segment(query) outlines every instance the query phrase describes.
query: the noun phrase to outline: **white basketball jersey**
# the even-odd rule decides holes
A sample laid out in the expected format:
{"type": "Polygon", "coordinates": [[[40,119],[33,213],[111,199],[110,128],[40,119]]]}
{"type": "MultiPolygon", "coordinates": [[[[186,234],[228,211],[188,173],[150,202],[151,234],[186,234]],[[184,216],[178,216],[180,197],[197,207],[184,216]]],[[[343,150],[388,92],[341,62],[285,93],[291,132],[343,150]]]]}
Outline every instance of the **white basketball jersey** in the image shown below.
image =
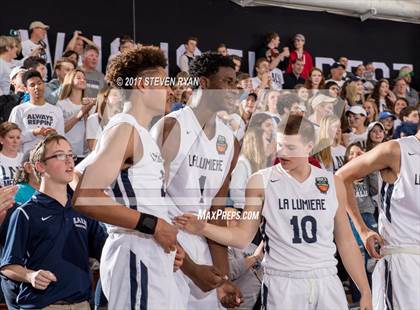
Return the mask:
{"type": "MultiPolygon", "coordinates": [[[[104,130],[104,135],[111,128],[119,124],[127,123],[136,129],[141,141],[143,152],[142,158],[132,166],[125,170],[121,170],[117,178],[110,188],[106,192],[116,201],[132,209],[159,217],[168,221],[168,208],[170,201],[165,197],[163,160],[159,149],[154,140],[146,129],[139,125],[135,118],[131,115],[124,113],[120,113],[111,118],[104,130]]],[[[116,228],[114,225],[109,228],[116,228]]]]}
{"type": "Polygon", "coordinates": [[[262,215],[261,231],[263,235],[264,245],[266,251],[262,265],[268,270],[283,271],[307,271],[315,269],[335,267],[337,262],[334,256],[336,249],[333,239],[334,220],[338,205],[333,174],[327,171],[311,165],[311,174],[303,183],[299,182],[282,169],[280,164],[260,171],[264,181],[265,194],[262,215]]]}
{"type": "Polygon", "coordinates": [[[211,206],[212,200],[218,192],[222,185],[229,171],[234,151],[234,136],[232,130],[228,127],[216,116],[216,127],[214,137],[210,140],[206,136],[194,114],[193,110],[189,106],[165,116],[171,117],[176,119],[180,127],[180,143],[178,153],[172,162],[171,162],[167,187],[167,193],[182,212],[197,213],[201,210],[208,210],[211,206]]]}
{"type": "Polygon", "coordinates": [[[401,247],[405,247],[420,246],[420,142],[414,135],[396,140],[400,146],[401,157],[400,174],[394,185],[383,182],[381,188],[381,207],[379,211],[379,232],[384,238],[386,246],[401,247]]]}

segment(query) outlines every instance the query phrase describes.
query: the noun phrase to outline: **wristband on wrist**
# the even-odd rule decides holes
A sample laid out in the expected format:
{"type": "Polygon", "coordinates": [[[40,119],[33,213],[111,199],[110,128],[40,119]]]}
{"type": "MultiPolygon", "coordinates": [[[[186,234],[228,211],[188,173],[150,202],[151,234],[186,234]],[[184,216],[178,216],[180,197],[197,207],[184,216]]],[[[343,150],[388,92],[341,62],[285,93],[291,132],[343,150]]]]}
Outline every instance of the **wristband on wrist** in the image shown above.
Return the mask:
{"type": "Polygon", "coordinates": [[[142,233],[153,235],[155,233],[155,229],[158,221],[158,217],[151,215],[142,213],[136,226],[135,229],[136,230],[142,233]]]}

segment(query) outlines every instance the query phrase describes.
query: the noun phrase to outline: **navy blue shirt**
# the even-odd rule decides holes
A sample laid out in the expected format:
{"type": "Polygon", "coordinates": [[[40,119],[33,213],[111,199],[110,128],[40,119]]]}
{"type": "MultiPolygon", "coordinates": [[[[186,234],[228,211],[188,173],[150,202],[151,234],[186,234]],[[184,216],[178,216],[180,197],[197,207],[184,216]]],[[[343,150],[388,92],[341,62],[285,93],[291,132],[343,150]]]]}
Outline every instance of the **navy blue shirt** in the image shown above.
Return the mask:
{"type": "Polygon", "coordinates": [[[9,225],[1,263],[1,267],[11,264],[17,264],[35,271],[41,269],[50,271],[57,277],[57,282],[51,282],[45,291],[33,288],[30,283],[21,283],[16,303],[23,309],[42,308],[60,301],[74,303],[89,300],[92,290],[91,286],[92,278],[89,267],[89,257],[100,259],[102,248],[107,237],[105,232],[99,223],[75,211],[71,206],[70,197],[64,207],[56,200],[40,192],[35,192],[30,201],[15,210],[11,217],[9,225]]]}

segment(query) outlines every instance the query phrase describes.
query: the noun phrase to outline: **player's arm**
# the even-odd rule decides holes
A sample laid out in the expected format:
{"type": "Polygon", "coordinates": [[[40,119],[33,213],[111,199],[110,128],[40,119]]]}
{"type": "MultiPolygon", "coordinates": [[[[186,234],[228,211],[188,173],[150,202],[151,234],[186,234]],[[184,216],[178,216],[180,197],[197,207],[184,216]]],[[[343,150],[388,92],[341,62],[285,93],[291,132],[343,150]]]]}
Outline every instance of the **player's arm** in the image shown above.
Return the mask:
{"type": "MultiPolygon", "coordinates": [[[[142,220],[147,214],[142,215],[139,211],[124,206],[105,194],[104,190],[110,187],[116,179],[122,168],[125,168],[127,160],[135,161],[141,159],[143,154],[143,150],[140,138],[130,125],[126,124],[122,124],[108,130],[102,138],[99,148],[95,154],[91,164],[87,167],[78,184],[73,197],[73,205],[76,210],[94,219],[120,227],[131,229],[143,230],[142,224],[142,220]]],[[[153,235],[156,241],[163,247],[165,251],[175,250],[177,230],[162,219],[158,219],[154,231],[153,235]]]]}
{"type": "Polygon", "coordinates": [[[263,204],[264,188],[261,174],[254,174],[249,179],[246,190],[246,204],[243,213],[248,215],[253,214],[259,215],[251,219],[243,218],[239,221],[238,225],[233,227],[225,227],[219,226],[209,223],[202,219],[199,219],[196,215],[190,214],[185,214],[175,218],[175,222],[183,229],[193,234],[202,235],[220,244],[237,248],[242,249],[246,248],[252,241],[258,229],[261,217],[261,213],[263,204]]]}
{"type": "MultiPolygon", "coordinates": [[[[222,186],[219,190],[212,202],[210,210],[211,214],[218,214],[217,210],[225,211],[230,181],[230,177],[236,165],[240,150],[240,145],[236,138],[234,138],[234,152],[230,167],[222,186]]],[[[213,263],[222,273],[228,275],[229,273],[229,268],[228,255],[226,246],[214,241],[210,238],[208,238],[208,244],[210,252],[212,257],[213,263]]],[[[227,221],[223,218],[216,218],[215,220],[211,219],[208,223],[223,227],[227,227],[227,221]]]]}
{"type": "Polygon", "coordinates": [[[337,171],[336,175],[343,181],[346,191],[347,200],[346,209],[352,220],[364,243],[366,248],[371,256],[375,258],[380,258],[380,254],[375,249],[375,242],[382,243],[382,239],[375,233],[368,228],[364,222],[359,211],[353,189],[353,182],[375,171],[378,171],[386,169],[391,169],[397,174],[400,164],[400,150],[396,141],[391,141],[381,144],[380,144],[370,151],[356,158],[349,162],[337,171]]]}
{"type": "Polygon", "coordinates": [[[345,209],[347,203],[346,190],[342,181],[337,177],[335,177],[335,182],[338,204],[339,204],[334,221],[334,236],[339,253],[347,272],[356,284],[361,294],[361,310],[372,309],[371,298],[371,292],[365,270],[364,262],[358,246],[355,239],[350,226],[345,209]]]}

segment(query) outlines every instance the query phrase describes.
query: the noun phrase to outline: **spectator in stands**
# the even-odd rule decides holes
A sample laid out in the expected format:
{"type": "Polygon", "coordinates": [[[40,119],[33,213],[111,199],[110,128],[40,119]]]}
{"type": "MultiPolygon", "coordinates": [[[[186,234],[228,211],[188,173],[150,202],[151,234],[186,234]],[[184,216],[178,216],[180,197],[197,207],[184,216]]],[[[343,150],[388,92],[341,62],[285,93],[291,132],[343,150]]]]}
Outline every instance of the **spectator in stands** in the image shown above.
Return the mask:
{"type": "Polygon", "coordinates": [[[197,48],[198,39],[195,37],[190,37],[189,36],[185,42],[185,52],[180,56],[179,61],[179,66],[181,71],[189,72],[189,68],[191,64],[195,57],[196,48],[197,48]]]}
{"type": "Polygon", "coordinates": [[[305,50],[304,49],[305,41],[305,37],[301,34],[296,34],[293,41],[295,49],[290,54],[289,65],[287,69],[287,73],[288,73],[292,72],[292,68],[291,65],[295,60],[296,59],[300,59],[302,60],[304,64],[304,68],[301,74],[303,78],[308,79],[309,76],[314,65],[313,64],[313,59],[309,52],[305,50]]]}
{"type": "Polygon", "coordinates": [[[95,113],[90,115],[87,120],[86,129],[86,140],[89,151],[93,151],[96,146],[97,141],[102,134],[102,130],[106,125],[111,117],[118,113],[122,112],[123,106],[123,97],[118,89],[112,88],[106,86],[98,93],[97,100],[96,109],[95,113]]]}
{"type": "Polygon", "coordinates": [[[304,64],[302,60],[300,59],[295,59],[293,63],[291,64],[292,68],[292,72],[284,74],[284,83],[283,88],[286,89],[294,89],[294,87],[298,84],[303,84],[305,83],[305,79],[301,76],[304,68],[304,64]]]}
{"type": "Polygon", "coordinates": [[[345,98],[344,98],[348,106],[359,105],[363,105],[364,101],[364,88],[363,83],[360,79],[357,79],[353,80],[349,80],[345,83],[343,88],[345,89],[345,98]]]}
{"type": "Polygon", "coordinates": [[[378,109],[374,99],[372,98],[367,98],[363,104],[363,108],[366,110],[367,114],[367,121],[370,123],[376,121],[378,118],[378,109]]]}
{"type": "Polygon", "coordinates": [[[252,116],[256,112],[257,106],[257,94],[253,93],[243,93],[239,105],[239,118],[234,114],[231,115],[230,126],[234,132],[236,138],[241,142],[244,137],[245,133],[247,129],[252,116]]]}
{"type": "Polygon", "coordinates": [[[385,131],[385,141],[392,139],[392,137],[394,130],[394,121],[396,120],[396,116],[390,112],[386,110],[379,114],[378,120],[384,125],[385,131]]]}
{"type": "Polygon", "coordinates": [[[14,177],[18,168],[21,164],[23,154],[20,153],[21,145],[21,129],[14,123],[8,122],[4,122],[0,124],[0,187],[8,186],[13,184],[14,177]]]}
{"type": "Polygon", "coordinates": [[[364,78],[364,74],[366,70],[365,66],[362,64],[361,64],[357,66],[355,70],[355,76],[360,78],[362,79],[364,78]]]}
{"type": "Polygon", "coordinates": [[[25,95],[25,87],[22,81],[22,77],[24,72],[26,72],[26,69],[20,67],[16,67],[11,70],[10,76],[10,82],[12,93],[8,95],[4,95],[0,96],[0,123],[8,120],[11,112],[14,107],[18,105],[22,102],[25,95]]]}
{"type": "MultiPolygon", "coordinates": [[[[74,31],[72,39],[69,42],[65,50],[65,53],[70,50],[76,52],[78,56],[78,62],[76,63],[76,67],[82,66],[82,60],[81,62],[82,57],[84,54],[85,48],[88,46],[95,46],[96,48],[96,44],[92,41],[85,37],[80,34],[83,34],[79,31],[74,31]]],[[[67,56],[66,56],[63,53],[63,57],[69,57],[67,56]]]]}
{"type": "Polygon", "coordinates": [[[319,128],[322,118],[323,118],[329,115],[333,115],[334,111],[334,106],[337,102],[337,98],[335,98],[319,93],[310,99],[311,109],[312,107],[313,113],[307,119],[312,122],[315,126],[316,133],[319,128]]]}
{"type": "MultiPolygon", "coordinates": [[[[302,84],[297,84],[295,87],[296,93],[302,102],[306,104],[307,100],[308,101],[310,94],[307,88],[302,84]]],[[[306,85],[306,80],[305,83],[306,85]]]]}
{"type": "Polygon", "coordinates": [[[39,190],[40,181],[36,174],[32,159],[30,156],[31,152],[28,152],[23,155],[23,158],[20,166],[16,173],[15,178],[15,184],[19,187],[16,193],[15,198],[16,203],[21,205],[29,201],[36,190],[39,190]]]}
{"type": "Polygon", "coordinates": [[[67,50],[62,54],[62,58],[64,58],[72,62],[75,68],[79,66],[79,54],[72,50],[67,50]]]}
{"type": "Polygon", "coordinates": [[[409,104],[406,98],[397,98],[394,104],[393,109],[392,111],[397,118],[394,122],[394,129],[395,129],[400,125],[402,121],[400,119],[400,113],[405,107],[409,106],[409,104]]]}
{"type": "Polygon", "coordinates": [[[64,126],[63,113],[59,108],[48,103],[45,100],[44,94],[45,84],[39,72],[34,70],[27,70],[24,74],[22,79],[26,90],[29,93],[30,99],[29,103],[15,106],[11,112],[9,121],[17,124],[22,131],[22,148],[24,153],[31,149],[35,144],[49,134],[54,133],[64,134],[64,126]]]}
{"type": "Polygon", "coordinates": [[[273,32],[267,34],[265,40],[265,44],[262,48],[258,50],[257,54],[257,58],[266,58],[269,63],[269,70],[272,70],[278,67],[280,63],[284,61],[286,58],[290,56],[289,47],[284,47],[282,52],[279,51],[280,42],[280,38],[279,33],[273,32]]]}
{"type": "Polygon", "coordinates": [[[62,84],[67,73],[76,68],[72,62],[67,59],[63,58],[57,61],[54,67],[54,71],[56,77],[46,84],[45,91],[45,97],[46,101],[54,105],[57,103],[60,93],[62,84]]]}
{"type": "Polygon", "coordinates": [[[13,37],[5,36],[0,36],[0,95],[9,95],[10,91],[10,75],[11,71],[14,66],[12,60],[16,58],[19,52],[19,46],[16,41],[13,37]]]}
{"type": "Polygon", "coordinates": [[[346,147],[355,142],[360,142],[364,149],[366,144],[367,136],[367,129],[365,123],[366,123],[367,115],[366,111],[359,105],[353,105],[346,111],[345,115],[347,118],[349,126],[351,131],[348,133],[343,133],[343,143],[346,147]]]}
{"type": "Polygon", "coordinates": [[[344,160],[346,148],[341,144],[342,140],[342,135],[341,128],[340,119],[334,115],[327,115],[321,119],[319,133],[316,137],[316,145],[314,149],[316,152],[315,158],[318,160],[322,168],[334,173],[340,168],[344,165],[344,160]]]}
{"type": "Polygon", "coordinates": [[[323,73],[320,69],[314,67],[310,70],[309,75],[306,80],[304,85],[309,91],[309,97],[311,97],[317,93],[318,93],[319,89],[323,88],[325,81],[323,73]]]}
{"type": "Polygon", "coordinates": [[[339,85],[341,87],[342,87],[344,83],[344,79],[345,67],[344,65],[338,62],[336,62],[331,66],[330,71],[330,79],[326,80],[326,82],[333,81],[339,85]]]}
{"type": "Polygon", "coordinates": [[[365,92],[367,93],[371,93],[373,90],[377,82],[376,77],[375,70],[376,70],[372,63],[367,63],[365,66],[365,71],[364,71],[362,79],[366,82],[364,82],[365,92]]]}
{"type": "Polygon", "coordinates": [[[36,56],[44,58],[46,61],[46,49],[45,51],[46,45],[44,41],[43,41],[47,34],[47,30],[49,29],[49,26],[44,24],[44,23],[39,21],[35,21],[30,24],[29,29],[29,33],[30,39],[26,40],[22,42],[22,53],[25,58],[31,56],[36,56]]]}
{"type": "Polygon", "coordinates": [[[62,111],[64,119],[64,129],[67,140],[71,143],[73,152],[77,157],[77,162],[84,158],[86,153],[85,146],[85,140],[87,117],[97,101],[89,97],[84,100],[84,94],[86,87],[86,82],[85,73],[79,69],[74,69],[67,74],[64,79],[60,96],[57,105],[62,111]]]}
{"type": "Polygon", "coordinates": [[[131,37],[127,35],[123,35],[119,40],[119,47],[118,52],[109,56],[107,64],[109,65],[112,60],[113,59],[118,55],[125,52],[130,50],[136,48],[136,46],[135,42],[131,37]]]}
{"type": "Polygon", "coordinates": [[[235,71],[237,74],[240,73],[242,61],[242,58],[239,56],[235,55],[231,55],[233,61],[235,65],[235,71]]]}
{"type": "Polygon", "coordinates": [[[416,105],[419,100],[419,96],[418,91],[411,87],[412,79],[413,72],[411,67],[407,66],[403,66],[400,70],[399,73],[399,77],[403,78],[407,84],[406,92],[406,96],[405,97],[411,106],[416,106],[416,105]]]}
{"type": "Polygon", "coordinates": [[[301,99],[298,95],[294,93],[289,93],[291,94],[281,94],[278,99],[277,102],[276,108],[279,116],[281,120],[282,120],[289,115],[302,115],[303,117],[303,114],[306,110],[304,104],[303,104],[301,99]]]}
{"type": "Polygon", "coordinates": [[[217,53],[218,53],[224,56],[228,56],[228,53],[226,45],[224,43],[220,43],[217,47],[216,49],[217,53]]]}
{"type": "Polygon", "coordinates": [[[277,105],[278,99],[280,96],[280,92],[275,90],[271,90],[265,94],[264,100],[265,102],[264,104],[265,108],[265,112],[266,112],[272,115],[272,116],[279,117],[279,115],[277,109],[277,105]]]}
{"type": "Polygon", "coordinates": [[[366,151],[370,151],[372,149],[377,145],[383,142],[385,138],[385,128],[381,122],[375,121],[371,123],[370,123],[368,127],[368,133],[366,145],[366,151]]]}
{"type": "Polygon", "coordinates": [[[22,66],[28,70],[35,70],[39,72],[43,80],[45,81],[47,77],[48,71],[47,72],[46,62],[44,58],[37,56],[29,56],[29,57],[25,59],[22,66]]]}
{"type": "Polygon", "coordinates": [[[383,112],[385,110],[392,110],[396,99],[396,97],[392,91],[390,89],[389,81],[385,79],[380,79],[376,84],[370,97],[374,99],[377,106],[379,112],[383,112]]]}
{"type": "Polygon", "coordinates": [[[264,150],[267,161],[266,167],[271,166],[271,164],[276,152],[277,140],[277,125],[280,120],[278,117],[274,117],[268,113],[264,112],[259,113],[255,113],[252,117],[248,128],[257,128],[262,129],[263,133],[263,139],[264,150]]]}
{"type": "Polygon", "coordinates": [[[419,112],[416,107],[410,106],[407,107],[401,110],[400,115],[401,124],[398,126],[393,134],[393,139],[400,138],[406,136],[415,135],[417,131],[417,126],[419,122],[419,112]]]}
{"type": "Polygon", "coordinates": [[[256,62],[255,67],[256,73],[257,71],[257,76],[252,78],[252,85],[253,89],[258,91],[262,90],[267,89],[281,90],[284,82],[282,72],[278,68],[270,69],[269,61],[265,58],[259,58],[256,62]]]}
{"type": "Polygon", "coordinates": [[[409,86],[404,77],[400,77],[395,80],[395,83],[393,91],[396,97],[406,98],[409,103],[410,106],[416,106],[418,101],[418,97],[408,96],[412,93],[409,93],[409,86]]]}
{"type": "Polygon", "coordinates": [[[99,51],[97,47],[92,45],[90,45],[85,48],[83,56],[83,64],[82,68],[85,74],[86,80],[86,85],[85,96],[89,98],[96,98],[97,95],[100,89],[102,89],[105,83],[104,79],[104,75],[100,72],[95,69],[97,65],[99,60],[99,51]]]}
{"type": "Polygon", "coordinates": [[[355,76],[351,71],[351,69],[349,72],[348,62],[348,58],[344,56],[341,56],[338,61],[342,66],[343,64],[345,71],[344,69],[343,78],[345,80],[350,79],[354,79],[355,77],[355,76]]]}
{"type": "Polygon", "coordinates": [[[67,193],[67,185],[73,178],[74,163],[71,147],[64,137],[57,135],[51,135],[39,143],[35,149],[33,157],[35,168],[41,179],[40,190],[31,199],[28,203],[14,211],[11,217],[1,265],[1,273],[8,278],[21,283],[17,301],[18,307],[39,309],[52,305],[62,307],[63,303],[72,309],[90,309],[89,302],[92,292],[92,278],[89,268],[89,256],[100,260],[102,248],[106,239],[106,234],[99,223],[73,210],[71,203],[71,198],[67,193]]]}
{"type": "Polygon", "coordinates": [[[333,81],[329,81],[324,84],[323,89],[329,90],[327,91],[329,92],[325,94],[327,95],[334,98],[338,98],[340,94],[341,90],[341,88],[337,83],[333,81]]]}

